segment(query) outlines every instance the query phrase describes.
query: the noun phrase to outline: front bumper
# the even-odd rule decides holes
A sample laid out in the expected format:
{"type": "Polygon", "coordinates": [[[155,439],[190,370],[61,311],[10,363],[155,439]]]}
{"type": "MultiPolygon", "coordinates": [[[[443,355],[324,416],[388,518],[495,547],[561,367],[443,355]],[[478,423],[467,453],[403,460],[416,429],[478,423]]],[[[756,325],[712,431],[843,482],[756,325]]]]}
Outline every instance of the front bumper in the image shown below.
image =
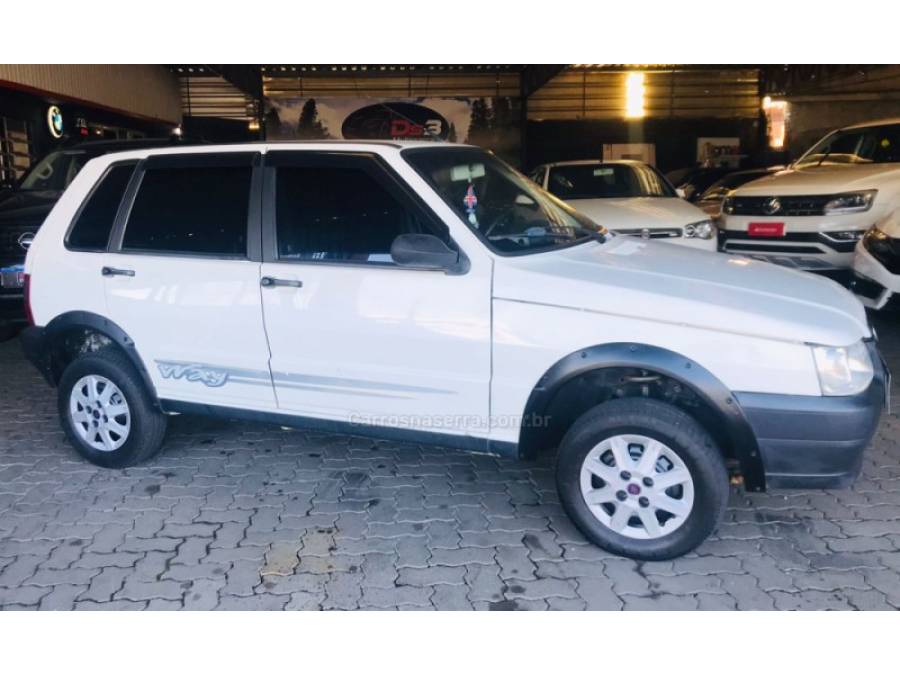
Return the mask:
{"type": "Polygon", "coordinates": [[[835,270],[846,270],[852,266],[855,240],[836,240],[828,236],[828,232],[853,231],[864,232],[871,224],[871,215],[864,213],[852,218],[848,216],[796,216],[778,217],[734,215],[724,215],[719,243],[722,251],[806,271],[825,272],[835,270]],[[783,223],[785,235],[780,237],[751,237],[748,232],[751,223],[783,223]]]}
{"type": "Polygon", "coordinates": [[[46,331],[44,327],[36,326],[27,326],[19,335],[20,344],[26,357],[38,370],[50,385],[56,386],[51,360],[51,355],[46,337],[46,331]]]}
{"type": "Polygon", "coordinates": [[[863,454],[877,428],[882,408],[886,405],[890,386],[890,373],[873,342],[867,342],[876,374],[866,391],[852,396],[804,396],[750,393],[735,393],[735,397],[754,431],[765,471],[767,488],[842,488],[851,484],[860,472],[863,454]]]}
{"type": "Polygon", "coordinates": [[[24,303],[24,297],[22,293],[8,292],[4,292],[0,294],[0,326],[11,325],[23,325],[27,322],[24,303]]]}

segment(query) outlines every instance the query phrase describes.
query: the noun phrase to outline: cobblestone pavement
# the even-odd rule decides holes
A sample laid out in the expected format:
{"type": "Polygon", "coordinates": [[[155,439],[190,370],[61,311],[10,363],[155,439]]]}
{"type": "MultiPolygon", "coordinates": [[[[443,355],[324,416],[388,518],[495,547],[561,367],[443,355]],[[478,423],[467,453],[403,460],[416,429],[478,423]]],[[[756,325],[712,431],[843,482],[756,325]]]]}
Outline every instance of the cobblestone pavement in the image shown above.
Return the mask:
{"type": "MultiPolygon", "coordinates": [[[[23,359],[17,340],[0,345],[3,391],[0,403],[0,607],[52,609],[548,609],[890,609],[900,607],[900,421],[885,414],[854,489],[747,495],[735,489],[723,526],[699,551],[672,562],[636,564],[589,546],[564,516],[554,491],[552,461],[514,462],[442,449],[186,417],[174,418],[163,453],[148,465],[123,471],[101,470],[79,459],[64,441],[55,410],[55,394],[23,359]]],[[[883,352],[900,373],[900,314],[880,320],[883,352]]]]}

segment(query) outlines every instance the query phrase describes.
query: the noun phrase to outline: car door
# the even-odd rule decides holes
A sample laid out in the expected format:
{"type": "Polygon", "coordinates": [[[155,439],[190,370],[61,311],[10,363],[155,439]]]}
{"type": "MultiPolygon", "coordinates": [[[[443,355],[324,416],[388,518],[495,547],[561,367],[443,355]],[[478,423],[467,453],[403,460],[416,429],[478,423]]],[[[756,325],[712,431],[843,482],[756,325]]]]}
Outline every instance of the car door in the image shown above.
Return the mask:
{"type": "Polygon", "coordinates": [[[358,424],[483,437],[487,435],[490,374],[490,266],[482,257],[464,273],[405,268],[393,263],[389,250],[395,237],[404,233],[434,233],[454,248],[446,227],[379,155],[337,152],[269,151],[265,161],[263,267],[263,309],[271,353],[271,369],[279,408],[294,414],[358,424]]]}
{"type": "Polygon", "coordinates": [[[259,216],[261,175],[259,152],[152,155],[139,164],[126,193],[101,271],[104,276],[108,316],[132,338],[161,398],[252,409],[271,410],[276,406],[268,366],[269,353],[263,325],[259,284],[260,258],[259,216]]]}

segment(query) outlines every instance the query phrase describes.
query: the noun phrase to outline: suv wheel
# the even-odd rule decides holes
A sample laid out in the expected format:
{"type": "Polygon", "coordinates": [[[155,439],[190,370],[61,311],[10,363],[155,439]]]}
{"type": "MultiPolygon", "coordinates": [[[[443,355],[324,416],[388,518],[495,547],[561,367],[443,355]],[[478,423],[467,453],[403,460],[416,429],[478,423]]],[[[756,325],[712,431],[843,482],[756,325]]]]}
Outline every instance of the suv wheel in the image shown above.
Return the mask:
{"type": "Polygon", "coordinates": [[[58,407],[63,428],[70,442],[83,457],[95,464],[110,468],[121,468],[136,464],[150,458],[160,449],[166,428],[166,417],[154,407],[145,387],[127,358],[114,350],[106,350],[77,358],[65,370],[60,381],[58,393],[58,407]]]}
{"type": "Polygon", "coordinates": [[[562,441],[557,466],[557,485],[561,501],[570,518],[590,541],[610,552],[642,560],[663,560],[676,557],[692,550],[711,534],[723,516],[729,492],[727,471],[721,454],[712,438],[693,418],[674,406],[651,399],[617,399],[594,407],[579,418],[562,441]]]}

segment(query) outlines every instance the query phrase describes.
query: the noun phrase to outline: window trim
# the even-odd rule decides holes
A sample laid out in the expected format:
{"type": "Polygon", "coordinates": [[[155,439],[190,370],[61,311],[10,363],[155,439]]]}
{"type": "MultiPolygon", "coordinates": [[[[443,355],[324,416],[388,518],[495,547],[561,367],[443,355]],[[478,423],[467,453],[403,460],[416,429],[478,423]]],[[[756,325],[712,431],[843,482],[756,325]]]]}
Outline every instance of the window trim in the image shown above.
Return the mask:
{"type": "Polygon", "coordinates": [[[375,152],[316,150],[269,150],[263,159],[262,202],[262,261],[266,263],[358,268],[362,267],[392,270],[435,272],[454,275],[466,274],[470,268],[470,261],[464,250],[453,238],[449,227],[403,179],[383,156],[375,152]],[[282,166],[297,166],[351,168],[362,170],[397,200],[399,204],[421,218],[434,235],[439,237],[459,254],[459,261],[453,268],[445,270],[398,265],[392,262],[353,260],[299,260],[279,257],[277,235],[277,169],[282,166]]]}
{"type": "Polygon", "coordinates": [[[95,182],[86,196],[82,201],[70,221],[64,237],[64,246],[69,252],[104,253],[108,251],[110,242],[115,232],[119,209],[128,197],[130,185],[140,162],[132,159],[113,162],[109,164],[101,175],[95,182]],[[132,171],[121,197],[112,221],[106,244],[101,248],[77,247],[70,244],[70,239],[76,225],[87,206],[109,174],[116,168],[131,165],[132,171]]]}
{"type": "Polygon", "coordinates": [[[258,263],[262,261],[260,229],[262,181],[260,152],[232,152],[228,153],[186,153],[151,155],[138,162],[118,210],[109,245],[108,252],[117,254],[213,260],[249,261],[258,263]],[[245,232],[246,248],[243,255],[148,249],[124,249],[123,243],[128,220],[147,169],[193,168],[198,169],[217,167],[247,167],[251,169],[247,220],[245,232]]]}

